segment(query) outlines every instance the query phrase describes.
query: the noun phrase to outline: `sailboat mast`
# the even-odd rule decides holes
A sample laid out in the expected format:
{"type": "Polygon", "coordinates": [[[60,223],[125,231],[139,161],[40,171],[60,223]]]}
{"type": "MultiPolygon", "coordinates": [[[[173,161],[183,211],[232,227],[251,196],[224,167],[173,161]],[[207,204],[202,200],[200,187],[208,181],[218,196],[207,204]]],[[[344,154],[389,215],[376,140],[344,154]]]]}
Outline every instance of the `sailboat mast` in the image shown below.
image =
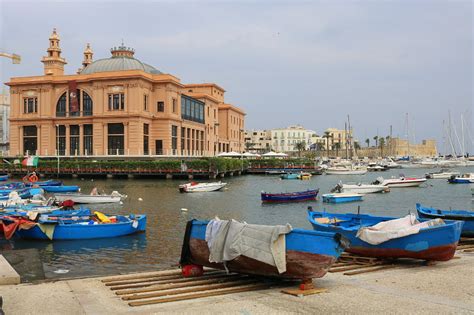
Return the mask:
{"type": "Polygon", "coordinates": [[[406,113],[406,132],[407,148],[407,155],[409,158],[410,154],[410,150],[409,129],[408,117],[408,113],[406,113]]]}
{"type": "Polygon", "coordinates": [[[465,143],[464,128],[464,122],[463,115],[461,112],[461,130],[462,146],[461,148],[462,152],[462,156],[464,157],[466,153],[465,147],[465,143]]]}

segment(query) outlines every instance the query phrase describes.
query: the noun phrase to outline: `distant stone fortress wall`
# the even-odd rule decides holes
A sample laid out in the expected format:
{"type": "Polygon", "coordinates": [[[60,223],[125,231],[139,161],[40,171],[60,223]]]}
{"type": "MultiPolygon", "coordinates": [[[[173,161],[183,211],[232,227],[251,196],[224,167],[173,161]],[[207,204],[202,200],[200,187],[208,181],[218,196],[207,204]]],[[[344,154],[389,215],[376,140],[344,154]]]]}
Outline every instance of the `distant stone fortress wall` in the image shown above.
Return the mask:
{"type": "MultiPolygon", "coordinates": [[[[357,150],[353,155],[360,158],[363,157],[367,157],[372,158],[384,156],[402,156],[423,157],[434,157],[438,155],[436,144],[436,140],[424,140],[419,144],[408,144],[407,140],[397,138],[393,138],[385,144],[383,148],[373,146],[371,147],[363,147],[357,150]]],[[[329,157],[336,157],[346,158],[346,150],[329,150],[329,157]]],[[[326,156],[327,154],[326,150],[316,152],[316,156],[326,156]]]]}

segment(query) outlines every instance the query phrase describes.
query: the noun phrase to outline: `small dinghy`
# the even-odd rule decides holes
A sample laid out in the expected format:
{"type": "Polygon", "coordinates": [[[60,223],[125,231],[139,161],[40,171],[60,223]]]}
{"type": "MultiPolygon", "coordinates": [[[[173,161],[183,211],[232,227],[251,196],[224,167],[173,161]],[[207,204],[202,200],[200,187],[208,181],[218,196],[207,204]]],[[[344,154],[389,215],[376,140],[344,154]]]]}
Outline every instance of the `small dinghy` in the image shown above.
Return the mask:
{"type": "Polygon", "coordinates": [[[262,202],[297,202],[311,200],[315,200],[319,191],[319,188],[314,190],[310,190],[298,192],[282,193],[271,193],[261,192],[261,198],[262,202]]]}
{"type": "Polygon", "coordinates": [[[442,210],[423,206],[417,203],[416,207],[419,218],[430,219],[434,219],[438,218],[448,220],[455,220],[464,221],[464,223],[461,234],[463,236],[470,237],[474,237],[474,212],[466,210],[442,210]]]}
{"type": "Polygon", "coordinates": [[[413,187],[418,187],[422,184],[426,182],[428,180],[425,178],[416,178],[404,177],[402,174],[399,178],[395,178],[385,179],[382,177],[378,177],[372,184],[376,185],[380,185],[387,186],[391,188],[413,187]]]}
{"type": "Polygon", "coordinates": [[[326,194],[322,195],[323,199],[323,202],[330,203],[344,203],[348,202],[361,201],[363,196],[361,194],[353,193],[333,193],[329,194],[326,194]]]}
{"type": "Polygon", "coordinates": [[[62,181],[54,180],[47,180],[45,181],[27,182],[25,182],[25,185],[28,186],[40,186],[38,187],[47,186],[59,186],[63,185],[63,183],[62,181]]]}
{"type": "Polygon", "coordinates": [[[413,214],[401,219],[390,217],[380,217],[362,214],[338,214],[312,211],[308,211],[308,219],[316,231],[339,233],[349,240],[350,245],[347,251],[358,255],[381,258],[409,258],[439,261],[445,261],[453,258],[460,237],[463,221],[433,221],[419,222],[413,214]]]}
{"type": "Polygon", "coordinates": [[[337,234],[298,229],[292,229],[290,225],[278,226],[251,225],[234,221],[222,221],[217,219],[210,221],[202,221],[194,220],[188,221],[184,238],[180,263],[183,270],[189,265],[198,265],[241,273],[292,279],[306,279],[319,278],[324,276],[343,251],[347,243],[337,234]],[[237,229],[240,233],[234,233],[237,229]]]}
{"type": "Polygon", "coordinates": [[[186,192],[186,193],[201,192],[209,192],[218,191],[220,190],[228,184],[220,181],[219,182],[205,183],[201,183],[193,182],[180,185],[179,186],[179,191],[183,193],[186,192]]]}
{"type": "Polygon", "coordinates": [[[44,189],[44,191],[52,193],[63,192],[76,192],[80,191],[80,187],[75,185],[68,186],[64,185],[60,185],[62,186],[41,186],[42,189],[44,189]]]}
{"type": "Polygon", "coordinates": [[[388,192],[390,191],[389,187],[381,185],[369,184],[364,184],[360,183],[356,184],[346,184],[338,183],[330,192],[349,193],[365,194],[372,193],[381,193],[388,192]]]}
{"type": "Polygon", "coordinates": [[[288,180],[299,179],[299,174],[297,173],[286,173],[280,176],[280,178],[284,180],[288,180]]]}
{"type": "Polygon", "coordinates": [[[458,171],[451,171],[448,169],[441,169],[440,171],[436,172],[426,173],[425,175],[427,179],[448,179],[452,177],[452,176],[456,176],[455,177],[460,175],[460,172],[458,171]]]}
{"type": "Polygon", "coordinates": [[[474,183],[474,173],[469,173],[459,176],[451,176],[448,180],[449,183],[456,184],[469,184],[474,183]]]}
{"type": "Polygon", "coordinates": [[[120,203],[123,199],[127,198],[127,195],[123,195],[116,191],[113,191],[110,195],[106,194],[92,194],[70,193],[60,194],[62,193],[55,193],[54,196],[58,202],[63,202],[66,200],[71,200],[77,204],[85,204],[108,203],[120,203]]]}

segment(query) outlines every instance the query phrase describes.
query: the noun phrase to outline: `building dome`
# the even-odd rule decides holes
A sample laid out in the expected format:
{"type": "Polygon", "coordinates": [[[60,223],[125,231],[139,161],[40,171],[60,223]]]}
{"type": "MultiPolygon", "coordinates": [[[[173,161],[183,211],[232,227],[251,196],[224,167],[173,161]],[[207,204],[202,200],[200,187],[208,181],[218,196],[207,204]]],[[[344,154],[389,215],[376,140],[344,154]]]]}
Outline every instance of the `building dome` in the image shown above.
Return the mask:
{"type": "Polygon", "coordinates": [[[141,70],[151,74],[161,74],[161,72],[152,66],[142,62],[137,59],[133,58],[134,52],[133,48],[126,47],[122,44],[120,47],[115,47],[111,49],[112,57],[104,59],[100,59],[91,63],[80,72],[82,74],[89,74],[101,72],[119,71],[134,70],[141,70]]]}

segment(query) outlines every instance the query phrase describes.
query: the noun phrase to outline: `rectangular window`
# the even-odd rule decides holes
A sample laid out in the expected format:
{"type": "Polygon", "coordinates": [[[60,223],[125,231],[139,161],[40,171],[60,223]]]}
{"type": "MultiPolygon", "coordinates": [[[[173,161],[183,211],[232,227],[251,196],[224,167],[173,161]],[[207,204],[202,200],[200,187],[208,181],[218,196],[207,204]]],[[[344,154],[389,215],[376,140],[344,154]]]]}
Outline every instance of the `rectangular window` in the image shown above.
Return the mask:
{"type": "Polygon", "coordinates": [[[176,113],[177,111],[177,106],[176,102],[177,103],[175,98],[173,98],[172,101],[172,107],[173,113],[176,113]]]}
{"type": "Polygon", "coordinates": [[[144,136],[143,149],[144,155],[148,155],[149,153],[149,124],[144,124],[144,136]]]}
{"type": "Polygon", "coordinates": [[[79,125],[71,125],[70,128],[70,155],[76,155],[80,154],[80,142],[79,125]]]}
{"type": "Polygon", "coordinates": [[[29,98],[24,98],[24,113],[37,113],[37,97],[31,97],[29,98]]]}
{"type": "Polygon", "coordinates": [[[116,110],[124,110],[125,104],[125,98],[124,93],[116,93],[114,94],[109,94],[108,97],[108,106],[109,110],[115,111],[116,110]]]}
{"type": "Polygon", "coordinates": [[[204,109],[205,103],[187,96],[183,95],[181,97],[181,115],[182,119],[188,120],[200,123],[204,123],[205,122],[204,117],[204,109]]]}
{"type": "Polygon", "coordinates": [[[66,126],[62,125],[60,125],[56,127],[56,145],[57,155],[65,155],[66,153],[66,126]]]}
{"type": "Polygon", "coordinates": [[[184,127],[182,127],[181,130],[181,152],[183,155],[185,148],[185,133],[186,128],[184,127]]]}
{"type": "Polygon", "coordinates": [[[173,150],[172,154],[176,154],[177,147],[178,135],[178,127],[173,125],[171,126],[171,130],[172,150],[173,150]]]}
{"type": "Polygon", "coordinates": [[[147,111],[148,111],[148,95],[144,94],[144,110],[147,111]]]}
{"type": "Polygon", "coordinates": [[[157,103],[157,112],[164,112],[164,102],[160,101],[158,102],[157,103]]]}
{"type": "Polygon", "coordinates": [[[112,123],[108,124],[108,154],[111,155],[123,155],[124,153],[124,125],[121,123],[112,123]]]}
{"type": "Polygon", "coordinates": [[[86,124],[84,125],[83,126],[83,144],[84,142],[83,153],[85,155],[93,155],[93,125],[91,124],[86,124]]]}
{"type": "Polygon", "coordinates": [[[28,155],[36,155],[37,147],[37,127],[35,126],[24,126],[23,129],[23,144],[24,154],[28,155]]]}

